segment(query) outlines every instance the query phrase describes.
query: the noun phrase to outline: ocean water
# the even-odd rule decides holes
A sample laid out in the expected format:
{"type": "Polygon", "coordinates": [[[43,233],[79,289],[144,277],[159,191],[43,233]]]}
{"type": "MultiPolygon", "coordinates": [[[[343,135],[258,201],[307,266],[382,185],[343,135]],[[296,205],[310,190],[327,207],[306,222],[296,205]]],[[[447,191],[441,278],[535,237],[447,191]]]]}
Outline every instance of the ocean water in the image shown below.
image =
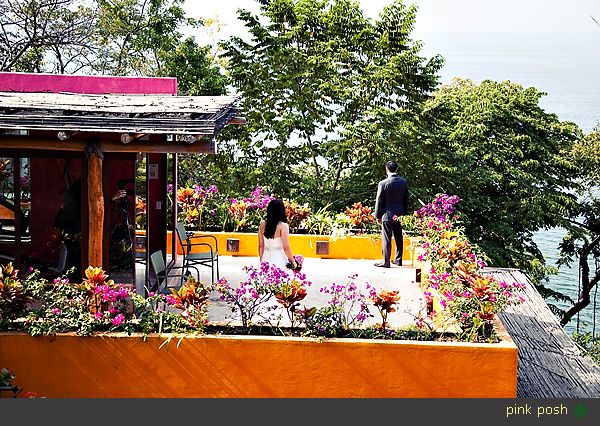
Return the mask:
{"type": "MultiPolygon", "coordinates": [[[[415,37],[424,43],[423,55],[441,54],[445,60],[445,65],[441,72],[443,84],[450,83],[454,77],[468,78],[478,82],[488,79],[499,81],[510,81],[528,87],[533,86],[547,94],[539,102],[547,112],[554,113],[563,121],[573,121],[587,134],[600,122],[600,27],[598,31],[574,33],[547,33],[541,32],[519,33],[417,33],[415,37]]],[[[555,265],[558,258],[558,246],[564,234],[563,229],[551,229],[535,233],[535,240],[550,265],[555,265]]],[[[557,276],[552,276],[548,286],[576,300],[578,292],[578,272],[576,264],[573,269],[562,268],[557,276]]],[[[579,331],[591,331],[594,318],[593,309],[591,305],[580,313],[579,331]]],[[[600,294],[597,303],[596,334],[600,334],[600,294]]],[[[577,323],[575,318],[565,327],[568,332],[576,331],[577,323]]],[[[551,301],[563,309],[567,307],[565,303],[551,301]]]]}

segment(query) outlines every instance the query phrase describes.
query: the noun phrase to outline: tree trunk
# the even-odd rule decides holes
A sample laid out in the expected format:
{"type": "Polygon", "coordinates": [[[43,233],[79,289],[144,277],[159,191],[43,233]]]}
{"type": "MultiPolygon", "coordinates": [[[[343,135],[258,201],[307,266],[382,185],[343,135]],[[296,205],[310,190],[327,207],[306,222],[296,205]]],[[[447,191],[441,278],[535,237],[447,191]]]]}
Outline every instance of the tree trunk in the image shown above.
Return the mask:
{"type": "Polygon", "coordinates": [[[600,234],[587,246],[581,250],[579,263],[582,285],[578,300],[563,316],[560,323],[563,327],[578,313],[590,304],[590,295],[593,288],[597,285],[600,280],[600,271],[596,271],[594,276],[590,281],[590,270],[588,262],[588,257],[591,252],[600,242],[600,234]]]}

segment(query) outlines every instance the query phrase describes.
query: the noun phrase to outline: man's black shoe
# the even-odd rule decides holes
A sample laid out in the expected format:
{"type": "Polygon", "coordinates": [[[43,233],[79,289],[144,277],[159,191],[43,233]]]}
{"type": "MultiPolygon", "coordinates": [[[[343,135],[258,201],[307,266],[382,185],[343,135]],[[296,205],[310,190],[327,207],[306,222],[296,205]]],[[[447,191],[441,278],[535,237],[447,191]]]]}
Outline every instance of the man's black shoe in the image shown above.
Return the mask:
{"type": "Polygon", "coordinates": [[[392,263],[398,266],[402,266],[402,262],[393,261],[390,263],[392,263]]]}
{"type": "Polygon", "coordinates": [[[376,263],[373,265],[377,267],[390,268],[390,265],[387,265],[383,263],[376,263]]]}

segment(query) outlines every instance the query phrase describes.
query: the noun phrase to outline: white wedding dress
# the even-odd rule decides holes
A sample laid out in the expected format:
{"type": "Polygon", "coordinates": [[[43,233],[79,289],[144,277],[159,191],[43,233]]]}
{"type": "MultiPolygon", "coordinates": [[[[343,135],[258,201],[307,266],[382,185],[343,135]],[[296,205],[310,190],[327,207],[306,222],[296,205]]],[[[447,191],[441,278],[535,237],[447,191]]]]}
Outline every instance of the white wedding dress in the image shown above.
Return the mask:
{"type": "Polygon", "coordinates": [[[288,260],[286,255],[283,249],[281,239],[280,237],[271,238],[267,238],[263,236],[264,244],[264,250],[262,260],[263,262],[267,262],[286,272],[290,271],[286,266],[288,260]]]}

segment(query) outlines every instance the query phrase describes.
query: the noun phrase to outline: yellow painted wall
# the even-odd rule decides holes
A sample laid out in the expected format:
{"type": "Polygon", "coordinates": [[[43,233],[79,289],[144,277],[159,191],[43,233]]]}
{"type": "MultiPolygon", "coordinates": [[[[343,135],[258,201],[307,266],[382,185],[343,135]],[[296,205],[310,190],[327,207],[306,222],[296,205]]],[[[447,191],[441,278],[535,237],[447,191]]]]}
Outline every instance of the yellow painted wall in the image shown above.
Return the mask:
{"type": "MultiPolygon", "coordinates": [[[[294,254],[299,254],[305,257],[314,257],[344,259],[382,259],[381,244],[381,238],[374,236],[353,236],[342,238],[332,241],[329,236],[306,235],[292,234],[289,239],[294,254]],[[317,241],[329,241],[329,255],[316,255],[317,241]]],[[[197,235],[214,235],[217,239],[220,254],[239,256],[258,256],[258,250],[257,235],[248,233],[228,233],[220,232],[210,233],[198,232],[197,235]],[[232,238],[240,240],[238,252],[227,252],[227,238],[232,238]]],[[[403,260],[412,260],[411,237],[405,237],[403,241],[403,260]]],[[[169,253],[170,249],[171,233],[168,232],[167,237],[169,253]]],[[[205,242],[209,239],[197,239],[196,242],[205,242]]],[[[392,249],[392,260],[396,250],[392,249]]],[[[179,243],[177,252],[181,253],[179,243]]]]}
{"type": "Polygon", "coordinates": [[[16,374],[15,384],[24,388],[24,392],[33,391],[48,397],[293,397],[475,397],[516,398],[517,370],[517,349],[511,340],[496,344],[469,344],[442,342],[378,341],[347,339],[333,339],[320,342],[313,339],[246,336],[205,336],[184,338],[178,348],[175,337],[168,348],[158,349],[166,337],[150,336],[145,341],[139,336],[80,337],[73,335],[59,335],[52,338],[13,333],[0,333],[0,366],[8,368],[16,374]]]}

